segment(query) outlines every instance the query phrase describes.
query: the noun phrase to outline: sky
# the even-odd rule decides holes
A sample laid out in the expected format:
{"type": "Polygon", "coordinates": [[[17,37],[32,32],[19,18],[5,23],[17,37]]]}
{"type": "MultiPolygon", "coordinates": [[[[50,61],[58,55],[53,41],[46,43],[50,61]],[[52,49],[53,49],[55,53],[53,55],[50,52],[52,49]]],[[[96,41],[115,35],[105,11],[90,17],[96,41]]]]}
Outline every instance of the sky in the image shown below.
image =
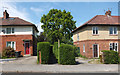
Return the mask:
{"type": "Polygon", "coordinates": [[[73,20],[77,21],[76,22],[76,26],[78,27],[84,23],[89,20],[93,17],[97,15],[104,15],[106,10],[110,9],[112,11],[112,15],[118,15],[118,2],[2,2],[0,5],[0,17],[3,17],[3,11],[6,10],[8,11],[10,17],[19,17],[36,25],[37,26],[39,31],[42,32],[43,30],[41,28],[42,22],[41,24],[40,20],[43,15],[43,14],[47,14],[49,11],[50,10],[54,8],[55,9],[64,10],[64,8],[67,12],[71,12],[72,17],[73,15],[73,20]]]}

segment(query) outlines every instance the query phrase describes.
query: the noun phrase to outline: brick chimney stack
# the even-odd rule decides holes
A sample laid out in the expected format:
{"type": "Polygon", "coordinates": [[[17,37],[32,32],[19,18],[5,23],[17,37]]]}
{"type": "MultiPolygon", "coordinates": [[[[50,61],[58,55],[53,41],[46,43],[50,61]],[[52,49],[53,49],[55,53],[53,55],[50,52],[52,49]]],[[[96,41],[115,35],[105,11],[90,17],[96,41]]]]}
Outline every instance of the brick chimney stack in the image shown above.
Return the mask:
{"type": "Polygon", "coordinates": [[[107,16],[111,16],[111,11],[109,10],[107,11],[106,11],[105,15],[107,16]]]}
{"type": "Polygon", "coordinates": [[[3,13],[3,18],[5,19],[9,18],[9,14],[8,14],[6,9],[3,13]]]}

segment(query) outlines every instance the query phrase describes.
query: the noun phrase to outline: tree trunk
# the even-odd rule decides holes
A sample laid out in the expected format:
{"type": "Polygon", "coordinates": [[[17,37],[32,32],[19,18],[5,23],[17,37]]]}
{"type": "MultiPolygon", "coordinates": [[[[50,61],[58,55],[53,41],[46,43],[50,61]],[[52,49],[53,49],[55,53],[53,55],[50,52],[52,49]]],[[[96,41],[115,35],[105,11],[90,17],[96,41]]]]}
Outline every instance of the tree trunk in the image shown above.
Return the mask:
{"type": "Polygon", "coordinates": [[[60,43],[60,39],[58,39],[58,62],[60,65],[60,49],[59,51],[60,43]]]}
{"type": "Polygon", "coordinates": [[[60,40],[58,38],[58,49],[60,46],[60,40]]]}

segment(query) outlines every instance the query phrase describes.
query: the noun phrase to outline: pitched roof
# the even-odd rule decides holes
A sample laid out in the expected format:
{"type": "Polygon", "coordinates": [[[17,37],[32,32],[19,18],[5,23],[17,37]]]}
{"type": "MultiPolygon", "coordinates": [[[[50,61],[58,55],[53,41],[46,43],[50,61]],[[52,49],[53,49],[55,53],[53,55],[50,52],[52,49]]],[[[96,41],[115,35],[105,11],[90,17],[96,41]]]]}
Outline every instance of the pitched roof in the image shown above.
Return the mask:
{"type": "Polygon", "coordinates": [[[111,16],[101,15],[97,15],[85,23],[74,30],[71,32],[74,32],[84,26],[89,25],[120,25],[120,20],[119,22],[120,16],[111,16]]]}
{"type": "Polygon", "coordinates": [[[0,17],[0,26],[34,26],[37,31],[38,31],[37,27],[33,24],[18,17],[10,17],[6,19],[5,19],[2,17],[0,17]]]}

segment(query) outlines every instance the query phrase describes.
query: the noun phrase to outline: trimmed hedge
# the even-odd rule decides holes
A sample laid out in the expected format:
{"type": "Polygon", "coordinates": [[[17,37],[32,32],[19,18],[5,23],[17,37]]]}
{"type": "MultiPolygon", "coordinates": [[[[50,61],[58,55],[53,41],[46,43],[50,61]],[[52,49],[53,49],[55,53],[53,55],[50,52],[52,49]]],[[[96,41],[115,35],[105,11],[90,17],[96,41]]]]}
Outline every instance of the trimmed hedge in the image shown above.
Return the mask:
{"type": "Polygon", "coordinates": [[[103,59],[105,64],[118,64],[119,62],[119,56],[118,52],[111,50],[103,50],[102,53],[103,51],[103,55],[104,59],[103,59]]]}
{"type": "Polygon", "coordinates": [[[37,50],[38,62],[39,64],[39,51],[41,51],[41,64],[48,64],[49,62],[49,58],[50,54],[49,56],[50,52],[50,43],[48,42],[39,42],[37,45],[37,50]]]}
{"type": "Polygon", "coordinates": [[[65,44],[61,44],[60,49],[59,47],[60,53],[59,51],[60,55],[60,58],[58,62],[59,64],[68,65],[72,65],[76,64],[75,59],[75,54],[74,49],[72,45],[65,44]]]}
{"type": "Polygon", "coordinates": [[[57,60],[58,58],[58,42],[55,42],[53,48],[53,52],[57,60]]]}

